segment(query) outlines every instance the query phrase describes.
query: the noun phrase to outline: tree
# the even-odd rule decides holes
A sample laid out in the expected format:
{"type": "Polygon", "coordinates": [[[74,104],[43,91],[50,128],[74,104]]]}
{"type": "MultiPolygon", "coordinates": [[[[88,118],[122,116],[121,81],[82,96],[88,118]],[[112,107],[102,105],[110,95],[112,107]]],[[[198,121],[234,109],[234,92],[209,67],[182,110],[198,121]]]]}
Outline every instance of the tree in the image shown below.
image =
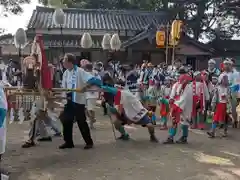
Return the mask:
{"type": "Polygon", "coordinates": [[[0,28],[0,35],[4,34],[5,30],[6,29],[0,28]]]}
{"type": "MultiPolygon", "coordinates": [[[[228,38],[233,36],[234,35],[240,35],[240,1],[238,0],[222,0],[222,4],[220,4],[219,9],[220,9],[222,18],[221,18],[219,23],[220,35],[223,35],[222,39],[224,36],[228,37],[228,38]]],[[[219,36],[220,38],[222,37],[220,36],[219,36]]]]}
{"type": "Polygon", "coordinates": [[[227,39],[231,38],[235,35],[239,34],[239,18],[240,20],[239,14],[236,9],[230,9],[226,7],[236,7],[236,5],[233,1],[238,2],[238,0],[199,0],[185,1],[179,0],[173,3],[173,10],[171,13],[176,15],[177,12],[179,16],[183,20],[186,26],[186,30],[188,34],[192,36],[196,39],[201,39],[206,38],[211,41],[216,38],[222,38],[227,39]]]}
{"type": "Polygon", "coordinates": [[[8,16],[9,13],[14,14],[22,13],[23,11],[22,7],[20,7],[24,4],[28,4],[32,1],[30,0],[0,0],[0,7],[2,7],[1,17],[2,16],[8,16]]]}
{"type": "MultiPolygon", "coordinates": [[[[240,6],[240,0],[97,0],[50,0],[54,4],[63,4],[67,7],[75,7],[95,9],[129,9],[135,9],[151,11],[157,11],[164,10],[169,12],[173,19],[177,17],[184,21],[186,33],[190,35],[196,39],[200,39],[206,37],[210,40],[217,38],[230,38],[234,36],[232,35],[240,34],[240,8],[235,8],[240,6]]],[[[39,0],[39,1],[45,5],[49,4],[49,0],[39,0]]]]}

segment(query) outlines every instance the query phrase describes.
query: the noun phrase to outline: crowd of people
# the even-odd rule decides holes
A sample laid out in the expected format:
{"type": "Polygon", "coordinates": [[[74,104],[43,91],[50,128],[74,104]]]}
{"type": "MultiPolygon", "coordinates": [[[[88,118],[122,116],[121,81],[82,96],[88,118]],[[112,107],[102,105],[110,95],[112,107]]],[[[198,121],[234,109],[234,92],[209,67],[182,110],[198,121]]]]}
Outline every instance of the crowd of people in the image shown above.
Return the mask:
{"type": "MultiPolygon", "coordinates": [[[[46,127],[49,126],[54,130],[56,136],[63,136],[64,143],[58,147],[61,149],[70,148],[74,148],[74,143],[72,138],[73,132],[73,124],[76,122],[83,138],[86,144],[84,149],[89,149],[93,147],[94,143],[91,137],[91,133],[90,129],[94,129],[94,124],[97,120],[95,113],[96,102],[100,98],[102,102],[103,111],[104,115],[110,114],[113,118],[113,123],[115,128],[120,134],[119,140],[129,140],[130,136],[125,129],[125,125],[137,124],[147,128],[152,142],[158,142],[158,138],[155,135],[156,128],[163,130],[168,130],[169,135],[163,144],[183,143],[187,143],[189,128],[198,129],[206,129],[206,122],[211,118],[211,127],[207,132],[210,138],[216,138],[216,129],[220,129],[222,138],[227,136],[229,123],[232,123],[235,127],[238,123],[237,119],[238,93],[235,87],[240,83],[240,74],[235,68],[233,59],[224,59],[220,68],[216,67],[216,62],[212,58],[208,62],[208,68],[202,71],[195,71],[189,66],[183,66],[181,60],[176,60],[173,67],[165,64],[155,66],[149,62],[145,62],[140,66],[129,65],[125,66],[119,63],[111,62],[106,65],[101,62],[92,63],[87,60],[82,60],[79,67],[73,54],[66,54],[62,62],[60,79],[55,84],[61,83],[61,88],[74,89],[81,89],[78,91],[72,91],[64,94],[65,98],[63,110],[59,116],[55,113],[54,108],[49,102],[47,110],[41,108],[42,104],[36,101],[35,106],[34,116],[29,135],[29,140],[23,144],[22,148],[28,148],[36,145],[34,140],[40,135],[39,141],[52,141],[52,137],[48,133],[46,127]],[[59,118],[63,127],[63,133],[53,122],[59,118]],[[179,139],[175,139],[178,128],[181,128],[182,135],[179,139]],[[87,116],[90,120],[88,125],[87,116]],[[160,113],[156,113],[159,108],[160,113]]],[[[1,89],[1,97],[0,102],[2,105],[0,109],[0,134],[7,133],[1,129],[4,129],[6,123],[7,101],[3,89],[1,89]]],[[[5,150],[6,138],[1,138],[0,149],[0,154],[3,154],[5,150]]]]}
{"type": "MultiPolygon", "coordinates": [[[[206,123],[209,118],[213,121],[211,128],[208,132],[209,137],[214,138],[216,135],[216,130],[218,126],[223,130],[221,136],[226,138],[229,123],[237,124],[237,115],[236,111],[237,103],[237,92],[231,91],[231,86],[238,83],[240,77],[239,73],[234,67],[234,63],[233,59],[225,59],[222,63],[220,68],[216,67],[216,62],[212,59],[209,60],[207,69],[202,71],[193,71],[191,66],[183,66],[181,60],[176,60],[173,67],[169,67],[165,64],[155,66],[149,62],[145,62],[140,66],[136,66],[130,65],[126,66],[116,63],[109,62],[106,66],[101,61],[93,64],[86,60],[82,60],[79,68],[75,63],[76,60],[73,54],[66,54],[62,64],[65,71],[62,76],[62,88],[74,89],[85,87],[83,93],[70,92],[66,94],[67,101],[64,107],[64,111],[59,115],[63,126],[63,131],[64,143],[58,148],[73,148],[72,131],[73,123],[77,122],[80,131],[86,144],[85,149],[93,148],[93,142],[91,136],[90,129],[93,129],[96,121],[95,113],[96,101],[101,97],[102,101],[103,113],[106,115],[109,111],[113,115],[115,128],[119,131],[121,135],[118,139],[128,140],[129,136],[125,130],[123,125],[134,123],[147,127],[150,134],[150,140],[156,142],[158,141],[154,133],[155,128],[159,126],[161,130],[169,130],[169,137],[164,143],[174,143],[174,137],[178,129],[181,125],[183,136],[175,142],[186,143],[187,139],[189,126],[194,129],[206,129],[206,123]],[[160,118],[155,114],[158,105],[160,108],[160,118]],[[87,122],[87,116],[89,119],[89,126],[87,122]]],[[[27,147],[35,146],[35,139],[40,132],[41,137],[38,141],[51,141],[51,137],[47,135],[46,131],[35,131],[35,135],[22,146],[27,147]]],[[[50,123],[43,123],[51,126],[56,132],[55,136],[60,136],[60,131],[50,123]]],[[[42,126],[33,127],[34,130],[42,126]]],[[[53,118],[49,117],[48,122],[53,118]]],[[[43,125],[42,129],[45,129],[43,125]]]]}

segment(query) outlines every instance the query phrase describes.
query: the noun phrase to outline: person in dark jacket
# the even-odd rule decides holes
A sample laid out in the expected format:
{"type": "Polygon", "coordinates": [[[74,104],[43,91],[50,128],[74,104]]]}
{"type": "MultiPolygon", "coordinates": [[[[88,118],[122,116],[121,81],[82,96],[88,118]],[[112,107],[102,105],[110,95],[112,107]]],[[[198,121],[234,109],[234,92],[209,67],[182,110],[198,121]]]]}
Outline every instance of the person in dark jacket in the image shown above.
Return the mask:
{"type": "MultiPolygon", "coordinates": [[[[104,110],[104,115],[107,115],[107,108],[106,103],[107,103],[111,106],[113,106],[114,102],[114,95],[110,94],[112,93],[104,92],[103,96],[104,98],[103,103],[102,101],[103,112],[104,110]]],[[[103,81],[103,85],[108,85],[106,86],[114,87],[114,82],[112,78],[109,74],[110,73],[106,73],[103,77],[102,79],[103,81]]]]}

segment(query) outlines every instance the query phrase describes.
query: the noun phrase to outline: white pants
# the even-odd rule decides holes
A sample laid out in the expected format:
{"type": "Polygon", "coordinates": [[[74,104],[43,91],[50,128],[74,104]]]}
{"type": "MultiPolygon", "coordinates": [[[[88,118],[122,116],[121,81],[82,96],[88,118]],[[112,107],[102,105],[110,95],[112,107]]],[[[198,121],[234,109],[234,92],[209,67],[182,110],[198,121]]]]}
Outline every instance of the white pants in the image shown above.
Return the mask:
{"type": "Polygon", "coordinates": [[[87,110],[92,111],[94,111],[96,107],[97,98],[89,98],[88,100],[87,98],[86,105],[87,110]]]}
{"type": "Polygon", "coordinates": [[[0,128],[0,154],[4,154],[5,153],[6,143],[6,130],[7,132],[6,125],[6,119],[5,117],[4,123],[2,128],[0,128]]]}

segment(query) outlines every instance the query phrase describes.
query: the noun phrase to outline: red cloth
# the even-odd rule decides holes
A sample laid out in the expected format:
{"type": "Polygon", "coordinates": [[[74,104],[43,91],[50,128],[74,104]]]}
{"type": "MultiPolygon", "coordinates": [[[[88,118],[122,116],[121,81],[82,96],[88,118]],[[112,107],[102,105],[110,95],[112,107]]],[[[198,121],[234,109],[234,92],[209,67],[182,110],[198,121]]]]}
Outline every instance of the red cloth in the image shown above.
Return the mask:
{"type": "Polygon", "coordinates": [[[217,103],[215,112],[213,117],[213,121],[216,122],[223,122],[225,120],[227,113],[227,103],[217,103]]]}
{"type": "Polygon", "coordinates": [[[175,101],[180,99],[180,95],[176,95],[174,98],[175,101]]]}
{"type": "Polygon", "coordinates": [[[220,70],[223,71],[224,71],[224,63],[221,63],[220,66],[220,70]]]}
{"type": "Polygon", "coordinates": [[[172,113],[172,118],[176,119],[175,120],[175,123],[179,123],[180,121],[180,114],[182,113],[182,109],[175,104],[173,104],[172,107],[172,111],[171,115],[172,113]]]}
{"type": "Polygon", "coordinates": [[[167,108],[166,104],[161,103],[160,115],[163,116],[167,116],[168,112],[167,113],[167,108]]]}
{"type": "Polygon", "coordinates": [[[193,99],[192,112],[192,116],[194,119],[197,115],[197,107],[196,106],[198,101],[199,103],[199,98],[196,94],[195,96],[194,94],[193,99]]]}
{"type": "Polygon", "coordinates": [[[149,80],[149,84],[150,86],[154,85],[154,81],[153,80],[149,80]]]}
{"type": "Polygon", "coordinates": [[[114,97],[114,104],[116,105],[120,105],[121,101],[121,92],[122,91],[118,90],[116,95],[114,97]]]}
{"type": "Polygon", "coordinates": [[[192,81],[192,77],[186,74],[184,74],[179,77],[179,81],[181,84],[185,83],[189,83],[187,82],[192,81]]]}
{"type": "Polygon", "coordinates": [[[42,60],[38,60],[41,62],[41,84],[43,89],[50,89],[54,86],[53,85],[51,78],[51,71],[49,67],[48,68],[48,63],[44,49],[44,47],[42,35],[38,34],[36,35],[37,43],[39,44],[41,52],[42,58],[42,60]]]}

